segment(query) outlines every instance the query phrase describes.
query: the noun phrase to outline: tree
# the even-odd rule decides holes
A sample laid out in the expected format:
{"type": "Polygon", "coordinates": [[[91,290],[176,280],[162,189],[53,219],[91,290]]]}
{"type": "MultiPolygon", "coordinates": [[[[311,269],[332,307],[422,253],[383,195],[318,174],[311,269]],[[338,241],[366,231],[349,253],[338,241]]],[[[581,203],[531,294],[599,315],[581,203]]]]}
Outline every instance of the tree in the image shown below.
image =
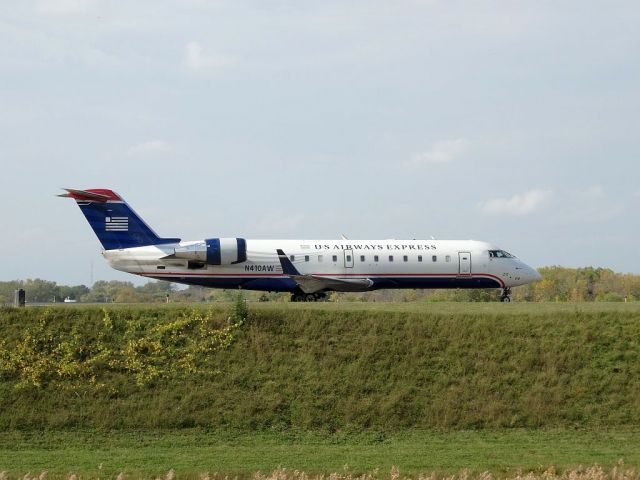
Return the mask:
{"type": "Polygon", "coordinates": [[[90,292],[82,297],[82,302],[111,302],[115,301],[116,297],[124,291],[135,291],[133,283],[120,281],[96,281],[90,291],[90,292]]]}
{"type": "Polygon", "coordinates": [[[62,300],[60,289],[56,283],[57,282],[49,281],[35,278],[37,279],[29,279],[25,281],[23,287],[26,292],[26,298],[28,302],[49,302],[62,300]]]}

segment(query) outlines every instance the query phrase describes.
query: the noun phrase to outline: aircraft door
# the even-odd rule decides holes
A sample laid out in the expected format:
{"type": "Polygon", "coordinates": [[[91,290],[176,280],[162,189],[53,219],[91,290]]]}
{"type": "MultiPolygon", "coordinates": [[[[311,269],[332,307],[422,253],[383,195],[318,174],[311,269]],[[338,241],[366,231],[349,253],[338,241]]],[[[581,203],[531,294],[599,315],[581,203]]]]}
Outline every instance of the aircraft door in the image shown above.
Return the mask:
{"type": "Polygon", "coordinates": [[[350,249],[346,250],[344,250],[344,264],[345,268],[353,268],[354,266],[354,262],[353,251],[350,249]]]}
{"type": "Polygon", "coordinates": [[[471,252],[459,252],[459,276],[470,276],[472,272],[471,267],[471,252]]]}

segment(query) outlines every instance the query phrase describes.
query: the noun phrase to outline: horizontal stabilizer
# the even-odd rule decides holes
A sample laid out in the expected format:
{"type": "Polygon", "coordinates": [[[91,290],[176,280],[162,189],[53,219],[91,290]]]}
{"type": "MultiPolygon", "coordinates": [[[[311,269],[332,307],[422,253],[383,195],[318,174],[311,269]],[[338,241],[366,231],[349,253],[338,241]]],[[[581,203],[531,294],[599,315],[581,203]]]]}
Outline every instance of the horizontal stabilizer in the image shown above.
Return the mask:
{"type": "Polygon", "coordinates": [[[76,200],[83,201],[106,202],[112,198],[111,196],[100,193],[93,192],[85,190],[69,189],[65,188],[66,193],[57,195],[60,197],[72,198],[76,200]]]}

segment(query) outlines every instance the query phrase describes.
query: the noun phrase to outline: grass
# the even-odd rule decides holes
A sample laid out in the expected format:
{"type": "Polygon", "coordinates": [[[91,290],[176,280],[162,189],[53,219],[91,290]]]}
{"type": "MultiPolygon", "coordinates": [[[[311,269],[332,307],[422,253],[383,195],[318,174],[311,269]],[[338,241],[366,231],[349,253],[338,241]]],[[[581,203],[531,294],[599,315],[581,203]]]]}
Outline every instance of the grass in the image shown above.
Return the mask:
{"type": "MultiPolygon", "coordinates": [[[[539,316],[577,312],[594,313],[637,313],[640,309],[640,302],[513,302],[505,305],[499,302],[432,302],[424,301],[402,302],[375,302],[343,301],[339,302],[298,303],[262,302],[249,303],[250,309],[254,312],[264,312],[283,311],[290,312],[319,310],[329,312],[396,312],[431,314],[480,314],[499,315],[505,314],[517,315],[521,314],[539,316]]],[[[217,302],[210,304],[187,304],[183,303],[157,304],[142,303],[138,304],[56,304],[53,308],[60,309],[101,310],[105,305],[110,309],[117,309],[128,310],[132,308],[146,310],[152,309],[169,310],[178,310],[191,307],[202,308],[209,305],[216,309],[223,309],[231,307],[231,302],[217,302]]],[[[51,306],[33,306],[26,309],[33,309],[52,308],[51,306]]]]}
{"type": "MultiPolygon", "coordinates": [[[[120,471],[131,477],[164,476],[172,468],[179,478],[198,478],[202,472],[221,472],[246,478],[258,471],[271,472],[280,466],[310,474],[340,472],[334,480],[345,480],[343,466],[358,474],[380,468],[380,478],[389,478],[392,465],[411,477],[428,471],[447,476],[468,468],[476,475],[486,470],[499,477],[512,477],[517,470],[541,472],[551,464],[561,471],[598,463],[609,469],[622,457],[628,465],[640,466],[640,306],[636,304],[467,304],[417,303],[251,304],[246,322],[233,323],[233,305],[193,306],[178,305],[89,307],[77,305],[52,308],[0,309],[0,469],[13,478],[47,470],[50,478],[67,478],[72,471],[84,478],[114,478],[120,471]]],[[[277,470],[272,480],[305,480],[277,470]]],[[[592,472],[587,480],[606,480],[592,472]]],[[[539,480],[557,480],[550,473],[539,480]]]]}
{"type": "MultiPolygon", "coordinates": [[[[537,317],[545,317],[575,313],[598,314],[608,313],[625,314],[637,314],[640,310],[640,302],[534,302],[514,302],[507,304],[496,302],[369,302],[315,303],[287,304],[287,308],[293,310],[320,310],[332,312],[399,312],[407,313],[447,315],[475,315],[479,314],[492,316],[513,315],[523,315],[537,317]]],[[[259,311],[280,310],[282,306],[274,303],[251,304],[252,309],[259,311]]]]}
{"type": "Polygon", "coordinates": [[[322,305],[252,305],[247,323],[220,334],[230,313],[228,306],[216,306],[210,311],[181,307],[139,307],[110,309],[76,308],[4,310],[0,316],[0,430],[23,429],[203,428],[249,430],[402,431],[408,429],[538,428],[640,426],[640,309],[628,305],[575,307],[547,305],[390,305],[322,305]]]}
{"type": "Polygon", "coordinates": [[[270,472],[279,467],[306,472],[310,474],[347,471],[358,474],[378,469],[388,473],[394,465],[405,475],[415,476],[421,473],[435,472],[439,475],[449,475],[467,468],[475,473],[488,471],[499,477],[513,475],[517,470],[540,472],[552,464],[560,471],[597,463],[609,469],[622,457],[627,465],[640,465],[640,433],[628,431],[523,430],[438,432],[410,431],[388,436],[378,434],[336,435],[313,434],[208,432],[197,430],[147,432],[133,431],[108,433],[93,431],[65,432],[9,432],[0,436],[0,469],[15,477],[47,470],[50,477],[64,476],[73,471],[84,478],[93,477],[112,478],[122,471],[129,477],[162,476],[172,468],[179,478],[198,478],[202,472],[223,472],[232,476],[249,477],[258,471],[270,472]]]}

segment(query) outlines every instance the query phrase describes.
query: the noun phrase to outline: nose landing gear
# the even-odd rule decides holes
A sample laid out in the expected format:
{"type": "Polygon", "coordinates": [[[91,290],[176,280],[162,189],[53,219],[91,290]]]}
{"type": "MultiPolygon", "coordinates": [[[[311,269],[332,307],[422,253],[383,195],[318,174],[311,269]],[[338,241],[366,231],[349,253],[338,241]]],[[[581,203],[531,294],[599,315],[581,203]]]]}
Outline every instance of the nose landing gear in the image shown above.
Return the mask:
{"type": "Polygon", "coordinates": [[[510,296],[511,294],[511,288],[507,287],[502,289],[502,292],[500,297],[500,301],[504,303],[509,303],[511,300],[510,296]]]}

